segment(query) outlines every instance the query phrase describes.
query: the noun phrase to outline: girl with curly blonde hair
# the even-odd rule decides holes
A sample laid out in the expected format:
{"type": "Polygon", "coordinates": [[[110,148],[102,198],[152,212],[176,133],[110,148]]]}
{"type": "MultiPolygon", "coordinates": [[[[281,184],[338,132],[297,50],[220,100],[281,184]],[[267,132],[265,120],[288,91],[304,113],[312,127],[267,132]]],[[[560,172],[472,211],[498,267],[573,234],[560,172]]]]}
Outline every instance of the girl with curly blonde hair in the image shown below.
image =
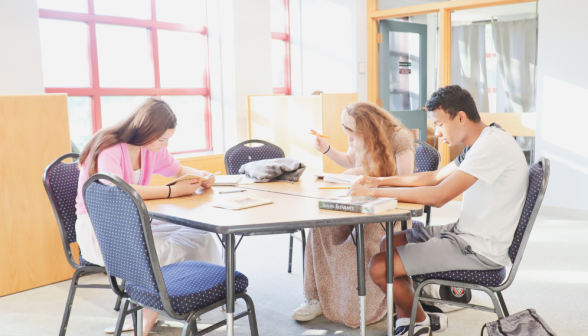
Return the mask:
{"type": "MultiPolygon", "coordinates": [[[[299,321],[309,321],[322,314],[330,320],[341,323],[353,328],[358,328],[360,324],[359,306],[357,302],[356,249],[348,228],[344,226],[314,228],[310,230],[305,257],[306,268],[305,275],[305,302],[293,312],[293,318],[299,321]]],[[[317,135],[315,141],[315,148],[343,167],[348,168],[345,174],[379,177],[399,175],[408,175],[414,173],[415,155],[412,133],[407,129],[387,111],[373,104],[365,102],[359,102],[349,106],[343,110],[341,118],[342,126],[349,140],[348,152],[341,152],[331,147],[325,139],[317,135]]],[[[386,315],[386,296],[370,278],[366,275],[366,320],[368,324],[378,322],[386,315]]],[[[385,233],[378,223],[364,225],[364,247],[366,268],[371,257],[380,251],[380,242],[385,233]]]]}

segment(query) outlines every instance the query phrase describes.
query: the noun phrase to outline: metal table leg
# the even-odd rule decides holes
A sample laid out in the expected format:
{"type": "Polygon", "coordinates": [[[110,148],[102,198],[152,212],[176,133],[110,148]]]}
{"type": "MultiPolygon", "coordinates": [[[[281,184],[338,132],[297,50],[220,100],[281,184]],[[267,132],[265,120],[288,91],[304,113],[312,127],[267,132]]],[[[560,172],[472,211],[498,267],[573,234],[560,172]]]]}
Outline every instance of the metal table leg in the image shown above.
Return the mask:
{"type": "MultiPolygon", "coordinates": [[[[393,232],[394,222],[386,222],[386,271],[387,293],[387,328],[388,336],[393,336],[395,330],[393,314],[394,310],[393,285],[394,278],[393,274],[394,268],[394,258],[393,260],[394,252],[394,234],[393,232]]],[[[406,221],[402,221],[402,225],[407,225],[406,221]]]]}
{"type": "Polygon", "coordinates": [[[137,334],[139,335],[143,335],[143,309],[141,309],[137,311],[137,334]]]}
{"type": "Polygon", "coordinates": [[[226,316],[227,336],[234,336],[234,319],[235,287],[235,282],[234,275],[235,269],[234,258],[235,238],[234,234],[225,234],[225,247],[226,283],[226,316]]]}
{"type": "Polygon", "coordinates": [[[360,303],[360,336],[366,336],[366,318],[365,314],[366,306],[366,295],[365,272],[364,240],[363,224],[358,224],[355,226],[356,238],[357,262],[358,282],[358,292],[360,303]]]}

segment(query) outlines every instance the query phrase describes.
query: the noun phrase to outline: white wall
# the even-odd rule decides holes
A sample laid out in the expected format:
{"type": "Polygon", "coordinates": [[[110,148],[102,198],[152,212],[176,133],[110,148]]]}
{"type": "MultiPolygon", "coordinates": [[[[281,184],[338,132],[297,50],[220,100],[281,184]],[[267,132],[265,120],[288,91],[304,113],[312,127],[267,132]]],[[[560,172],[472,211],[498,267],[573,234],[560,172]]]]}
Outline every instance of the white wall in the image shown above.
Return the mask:
{"type": "Polygon", "coordinates": [[[367,75],[358,73],[358,62],[367,62],[367,7],[366,0],[290,0],[291,32],[292,84],[292,95],[308,95],[317,89],[329,93],[339,93],[358,92],[360,101],[367,99],[367,75]]]}
{"type": "Polygon", "coordinates": [[[588,30],[588,23],[585,19],[585,14],[588,10],[588,2],[573,0],[540,0],[539,5],[537,108],[538,113],[536,146],[537,158],[543,156],[551,159],[551,175],[544,205],[555,207],[588,211],[588,142],[587,138],[588,116],[588,106],[585,101],[588,96],[588,45],[581,35],[588,30]]]}
{"type": "Polygon", "coordinates": [[[270,7],[269,0],[220,0],[219,4],[220,20],[220,54],[222,78],[222,102],[224,125],[224,150],[248,138],[247,99],[247,95],[272,94],[271,55],[270,7]]]}
{"type": "Polygon", "coordinates": [[[0,0],[0,95],[21,94],[44,94],[38,14],[37,0],[0,0]]]}

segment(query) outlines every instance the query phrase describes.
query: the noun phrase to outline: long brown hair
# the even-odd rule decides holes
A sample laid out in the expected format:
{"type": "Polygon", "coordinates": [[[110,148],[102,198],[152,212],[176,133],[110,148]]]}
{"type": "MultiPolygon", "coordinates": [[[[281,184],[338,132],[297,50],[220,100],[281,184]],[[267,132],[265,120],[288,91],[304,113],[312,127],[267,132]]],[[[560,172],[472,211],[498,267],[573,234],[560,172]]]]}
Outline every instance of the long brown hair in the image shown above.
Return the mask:
{"type": "Polygon", "coordinates": [[[391,176],[396,175],[397,167],[395,156],[395,151],[391,141],[395,137],[395,133],[406,128],[387,111],[380,107],[374,104],[366,102],[358,102],[347,107],[347,113],[355,119],[356,123],[355,136],[356,134],[356,152],[359,157],[361,166],[367,175],[376,177],[391,176]]]}
{"type": "Polygon", "coordinates": [[[152,143],[158,139],[169,129],[175,129],[178,120],[168,104],[162,100],[157,98],[149,98],[141,105],[128,117],[114,126],[103,129],[96,133],[82,151],[79,162],[83,166],[89,158],[88,173],[90,177],[97,172],[97,160],[100,153],[104,150],[120,143],[126,143],[138,146],[143,146],[152,143]]]}

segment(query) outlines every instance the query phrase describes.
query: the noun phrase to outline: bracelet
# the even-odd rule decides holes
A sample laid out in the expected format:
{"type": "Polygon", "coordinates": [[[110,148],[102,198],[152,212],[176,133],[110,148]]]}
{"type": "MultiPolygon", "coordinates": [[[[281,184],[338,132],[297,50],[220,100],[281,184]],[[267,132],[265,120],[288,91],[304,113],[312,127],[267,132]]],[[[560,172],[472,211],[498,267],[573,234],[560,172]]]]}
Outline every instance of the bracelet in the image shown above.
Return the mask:
{"type": "Polygon", "coordinates": [[[171,194],[171,186],[168,186],[169,190],[169,192],[167,198],[170,198],[171,194]]]}
{"type": "Polygon", "coordinates": [[[329,144],[329,148],[322,154],[326,154],[330,149],[331,148],[329,144]]]}

